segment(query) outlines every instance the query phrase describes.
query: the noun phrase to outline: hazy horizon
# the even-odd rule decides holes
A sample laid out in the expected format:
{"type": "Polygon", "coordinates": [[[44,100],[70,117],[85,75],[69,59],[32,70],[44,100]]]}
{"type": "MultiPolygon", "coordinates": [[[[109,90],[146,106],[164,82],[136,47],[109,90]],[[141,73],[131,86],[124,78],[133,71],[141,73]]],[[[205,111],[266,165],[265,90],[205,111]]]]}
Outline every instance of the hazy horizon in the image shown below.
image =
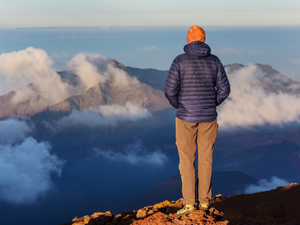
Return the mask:
{"type": "MultiPolygon", "coordinates": [[[[96,53],[114,59],[127,66],[139,68],[151,68],[161,70],[168,70],[173,59],[179,54],[183,53],[183,48],[186,43],[186,33],[189,27],[187,26],[172,26],[168,27],[111,27],[107,28],[95,27],[75,27],[53,28],[0,29],[0,55],[3,54],[26,49],[28,46],[45,50],[54,62],[54,66],[58,71],[65,70],[68,62],[73,56],[81,52],[92,53],[96,53]]],[[[268,64],[280,72],[297,81],[300,81],[300,58],[298,49],[300,48],[300,27],[203,27],[206,31],[206,43],[212,48],[212,53],[218,56],[224,65],[235,63],[246,65],[254,63],[268,64]]]]}

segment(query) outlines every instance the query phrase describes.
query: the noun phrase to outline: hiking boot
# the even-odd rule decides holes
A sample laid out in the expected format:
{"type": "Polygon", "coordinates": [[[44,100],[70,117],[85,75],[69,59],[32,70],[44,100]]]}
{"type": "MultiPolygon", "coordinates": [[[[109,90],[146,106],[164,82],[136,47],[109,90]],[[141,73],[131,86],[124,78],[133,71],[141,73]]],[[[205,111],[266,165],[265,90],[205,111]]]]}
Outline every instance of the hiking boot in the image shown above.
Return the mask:
{"type": "Polygon", "coordinates": [[[199,204],[199,209],[205,211],[207,211],[209,208],[209,203],[201,203],[203,204],[199,204]]]}
{"type": "Polygon", "coordinates": [[[176,214],[175,215],[175,216],[186,215],[184,214],[189,214],[195,211],[196,209],[194,205],[187,205],[182,208],[183,209],[178,210],[176,214]]]}

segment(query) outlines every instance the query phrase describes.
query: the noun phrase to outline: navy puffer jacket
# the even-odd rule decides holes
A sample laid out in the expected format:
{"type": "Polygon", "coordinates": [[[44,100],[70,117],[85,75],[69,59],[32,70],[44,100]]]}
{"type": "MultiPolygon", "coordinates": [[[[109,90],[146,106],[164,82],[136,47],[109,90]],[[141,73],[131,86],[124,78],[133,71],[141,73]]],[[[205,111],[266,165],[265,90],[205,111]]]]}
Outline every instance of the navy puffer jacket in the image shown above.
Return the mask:
{"type": "Polygon", "coordinates": [[[165,90],[165,94],[171,105],[178,110],[176,116],[177,117],[187,122],[209,122],[214,121],[217,117],[216,106],[220,105],[228,96],[230,92],[230,85],[225,71],[219,58],[212,54],[209,45],[199,41],[195,41],[184,46],[185,53],[176,57],[173,62],[168,73],[164,89],[165,90]]]}

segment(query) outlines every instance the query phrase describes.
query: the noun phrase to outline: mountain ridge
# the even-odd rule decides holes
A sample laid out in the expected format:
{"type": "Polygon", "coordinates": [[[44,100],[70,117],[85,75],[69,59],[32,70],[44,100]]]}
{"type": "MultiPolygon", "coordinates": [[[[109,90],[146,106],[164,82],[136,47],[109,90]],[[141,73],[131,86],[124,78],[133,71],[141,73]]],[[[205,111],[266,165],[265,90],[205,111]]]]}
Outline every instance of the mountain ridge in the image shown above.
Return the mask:
{"type": "MultiPolygon", "coordinates": [[[[12,100],[15,95],[17,90],[8,93],[4,95],[0,96],[0,119],[10,117],[16,115],[25,115],[31,117],[41,112],[60,112],[65,115],[66,112],[70,112],[74,110],[78,110],[80,111],[88,109],[96,108],[102,105],[111,104],[117,104],[124,105],[124,96],[127,96],[126,100],[134,102],[140,107],[145,107],[151,112],[158,111],[170,107],[168,102],[163,93],[164,82],[168,71],[163,71],[152,69],[142,69],[130,67],[127,67],[115,60],[111,60],[110,65],[125,71],[130,77],[137,78],[141,86],[139,89],[137,85],[133,85],[134,90],[130,91],[120,88],[112,91],[112,84],[107,83],[105,84],[98,83],[89,89],[85,90],[80,94],[74,95],[56,104],[47,106],[41,109],[31,105],[29,101],[21,102],[17,104],[12,103],[12,100]],[[110,97],[113,92],[119,96],[119,99],[110,97]],[[142,102],[137,98],[139,95],[146,99],[142,102]],[[117,90],[124,93],[116,93],[117,90]],[[133,94],[137,91],[138,89],[139,93],[133,94]],[[122,95],[124,95],[122,100],[122,95]]],[[[278,93],[278,91],[299,96],[300,94],[300,83],[288,78],[270,66],[265,64],[255,64],[265,75],[260,79],[262,87],[270,93],[278,93]]],[[[69,74],[63,71],[64,72],[58,72],[64,82],[74,85],[78,83],[80,78],[75,74],[69,74]]],[[[242,64],[232,63],[224,66],[230,74],[246,67],[242,64]]],[[[34,91],[34,85],[30,84],[26,86],[34,91]]]]}

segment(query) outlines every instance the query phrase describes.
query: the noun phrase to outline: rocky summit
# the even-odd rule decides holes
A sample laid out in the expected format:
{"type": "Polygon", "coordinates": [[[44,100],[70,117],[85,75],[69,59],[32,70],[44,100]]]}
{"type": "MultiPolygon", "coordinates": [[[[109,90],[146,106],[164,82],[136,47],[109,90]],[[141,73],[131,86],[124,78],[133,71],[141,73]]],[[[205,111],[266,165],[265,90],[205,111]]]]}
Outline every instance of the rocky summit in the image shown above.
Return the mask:
{"type": "Polygon", "coordinates": [[[163,202],[156,204],[152,206],[148,206],[141,209],[128,212],[124,212],[121,214],[114,216],[110,212],[96,213],[90,216],[86,216],[79,218],[74,218],[72,222],[63,225],[86,225],[84,224],[93,225],[126,225],[131,224],[135,225],[158,224],[156,225],[165,224],[185,224],[189,225],[196,224],[228,224],[228,221],[220,221],[225,214],[221,212],[212,207],[209,211],[205,212],[201,210],[197,210],[189,215],[185,215],[176,217],[175,214],[178,209],[182,208],[182,199],[171,202],[167,200],[163,202]]]}
{"type": "Polygon", "coordinates": [[[225,225],[239,225],[243,224],[248,225],[280,224],[289,225],[300,225],[300,217],[299,213],[300,199],[300,184],[292,183],[292,184],[269,191],[252,194],[240,194],[228,197],[223,197],[220,195],[215,196],[212,200],[210,209],[206,211],[201,210],[197,210],[187,215],[175,216],[175,212],[183,206],[182,199],[175,201],[166,201],[150,206],[128,212],[124,212],[114,216],[110,211],[104,212],[96,212],[90,216],[78,217],[74,218],[71,222],[60,225],[143,225],[183,224],[184,225],[208,224],[225,225]]]}

